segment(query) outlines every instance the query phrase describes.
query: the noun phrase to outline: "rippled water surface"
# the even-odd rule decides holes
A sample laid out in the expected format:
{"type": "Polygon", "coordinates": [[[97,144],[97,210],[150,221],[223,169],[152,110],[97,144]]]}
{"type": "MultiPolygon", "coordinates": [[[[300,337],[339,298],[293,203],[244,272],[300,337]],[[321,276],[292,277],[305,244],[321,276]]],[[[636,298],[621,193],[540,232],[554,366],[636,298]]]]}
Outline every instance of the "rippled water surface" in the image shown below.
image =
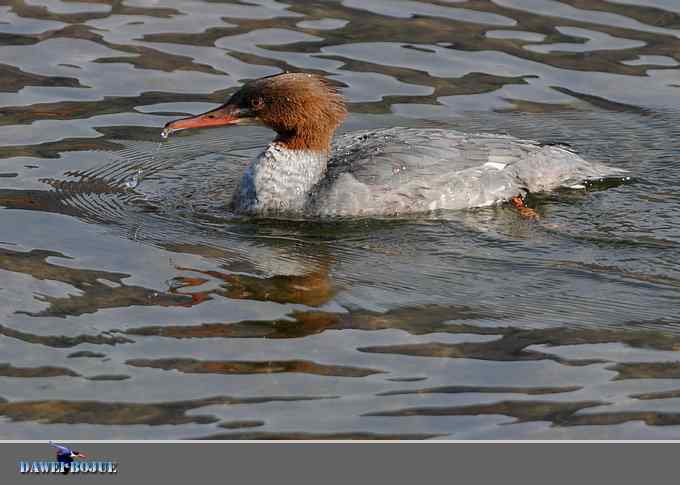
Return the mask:
{"type": "Polygon", "coordinates": [[[541,439],[546,438],[680,438],[680,4],[675,0],[368,0],[314,1],[0,0],[0,439],[363,438],[541,439]],[[505,206],[419,218],[323,222],[252,221],[231,216],[225,202],[245,164],[273,137],[265,128],[243,127],[182,134],[161,142],[160,129],[167,121],[216,106],[244,81],[286,70],[324,73],[342,85],[352,114],[342,130],[402,125],[449,127],[465,131],[494,132],[570,145],[584,156],[631,171],[631,181],[530,196],[528,203],[541,215],[538,221],[525,220],[505,206]]]}

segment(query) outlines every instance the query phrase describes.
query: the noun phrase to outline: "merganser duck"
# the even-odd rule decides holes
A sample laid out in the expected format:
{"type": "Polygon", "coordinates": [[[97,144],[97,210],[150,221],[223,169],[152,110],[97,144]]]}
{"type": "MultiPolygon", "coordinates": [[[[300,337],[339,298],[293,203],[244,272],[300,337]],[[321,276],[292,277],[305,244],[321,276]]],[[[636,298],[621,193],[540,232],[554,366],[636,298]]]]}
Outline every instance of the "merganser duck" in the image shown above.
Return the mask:
{"type": "Polygon", "coordinates": [[[163,138],[178,130],[254,123],[263,124],[276,132],[276,138],[246,169],[232,198],[231,207],[237,213],[254,216],[283,217],[391,216],[487,206],[511,200],[518,209],[523,209],[522,196],[529,192],[545,191],[626,172],[598,163],[588,162],[563,146],[548,145],[504,135],[470,134],[444,129],[393,128],[354,132],[340,136],[332,145],[333,134],[347,115],[344,99],[328,81],[320,76],[303,73],[285,73],[253,80],[245,84],[222,106],[202,114],[169,122],[162,132],[163,138]]]}

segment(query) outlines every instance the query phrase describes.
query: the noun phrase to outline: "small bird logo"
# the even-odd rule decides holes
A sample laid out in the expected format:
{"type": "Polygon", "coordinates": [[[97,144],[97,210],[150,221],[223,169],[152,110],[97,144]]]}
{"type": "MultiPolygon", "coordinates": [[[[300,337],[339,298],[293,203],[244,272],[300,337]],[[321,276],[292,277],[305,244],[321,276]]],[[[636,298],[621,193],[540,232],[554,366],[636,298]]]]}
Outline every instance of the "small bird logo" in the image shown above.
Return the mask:
{"type": "Polygon", "coordinates": [[[63,463],[63,474],[68,474],[71,468],[71,464],[75,458],[86,458],[86,455],[78,451],[74,450],[62,445],[56,443],[52,441],[49,441],[49,444],[57,449],[56,459],[58,463],[63,463]]]}

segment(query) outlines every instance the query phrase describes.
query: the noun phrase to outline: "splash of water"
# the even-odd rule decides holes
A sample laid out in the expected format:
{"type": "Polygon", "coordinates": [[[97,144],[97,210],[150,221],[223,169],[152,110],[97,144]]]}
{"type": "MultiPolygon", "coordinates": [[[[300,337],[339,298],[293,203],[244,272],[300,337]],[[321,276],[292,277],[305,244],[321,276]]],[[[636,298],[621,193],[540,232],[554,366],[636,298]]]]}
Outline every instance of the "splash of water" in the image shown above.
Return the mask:
{"type": "MultiPolygon", "coordinates": [[[[139,186],[143,178],[144,174],[144,168],[138,167],[135,173],[132,174],[128,179],[124,181],[123,185],[128,189],[134,189],[139,186]]],[[[151,158],[150,166],[154,166],[158,155],[160,151],[162,142],[159,142],[151,158]]]]}
{"type": "Polygon", "coordinates": [[[138,169],[136,173],[131,176],[126,182],[125,180],[124,186],[129,189],[133,189],[137,187],[141,181],[143,171],[140,167],[140,169],[138,169]]]}

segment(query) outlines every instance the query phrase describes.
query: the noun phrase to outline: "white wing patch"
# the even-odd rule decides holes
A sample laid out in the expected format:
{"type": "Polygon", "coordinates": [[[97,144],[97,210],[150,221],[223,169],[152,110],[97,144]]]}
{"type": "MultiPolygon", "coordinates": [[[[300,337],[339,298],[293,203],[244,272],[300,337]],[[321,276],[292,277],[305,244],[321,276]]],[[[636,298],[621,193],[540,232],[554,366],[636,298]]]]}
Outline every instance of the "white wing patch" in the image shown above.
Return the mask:
{"type": "Polygon", "coordinates": [[[491,168],[498,170],[503,170],[507,165],[507,163],[495,162],[487,162],[482,166],[486,167],[491,168]]]}

